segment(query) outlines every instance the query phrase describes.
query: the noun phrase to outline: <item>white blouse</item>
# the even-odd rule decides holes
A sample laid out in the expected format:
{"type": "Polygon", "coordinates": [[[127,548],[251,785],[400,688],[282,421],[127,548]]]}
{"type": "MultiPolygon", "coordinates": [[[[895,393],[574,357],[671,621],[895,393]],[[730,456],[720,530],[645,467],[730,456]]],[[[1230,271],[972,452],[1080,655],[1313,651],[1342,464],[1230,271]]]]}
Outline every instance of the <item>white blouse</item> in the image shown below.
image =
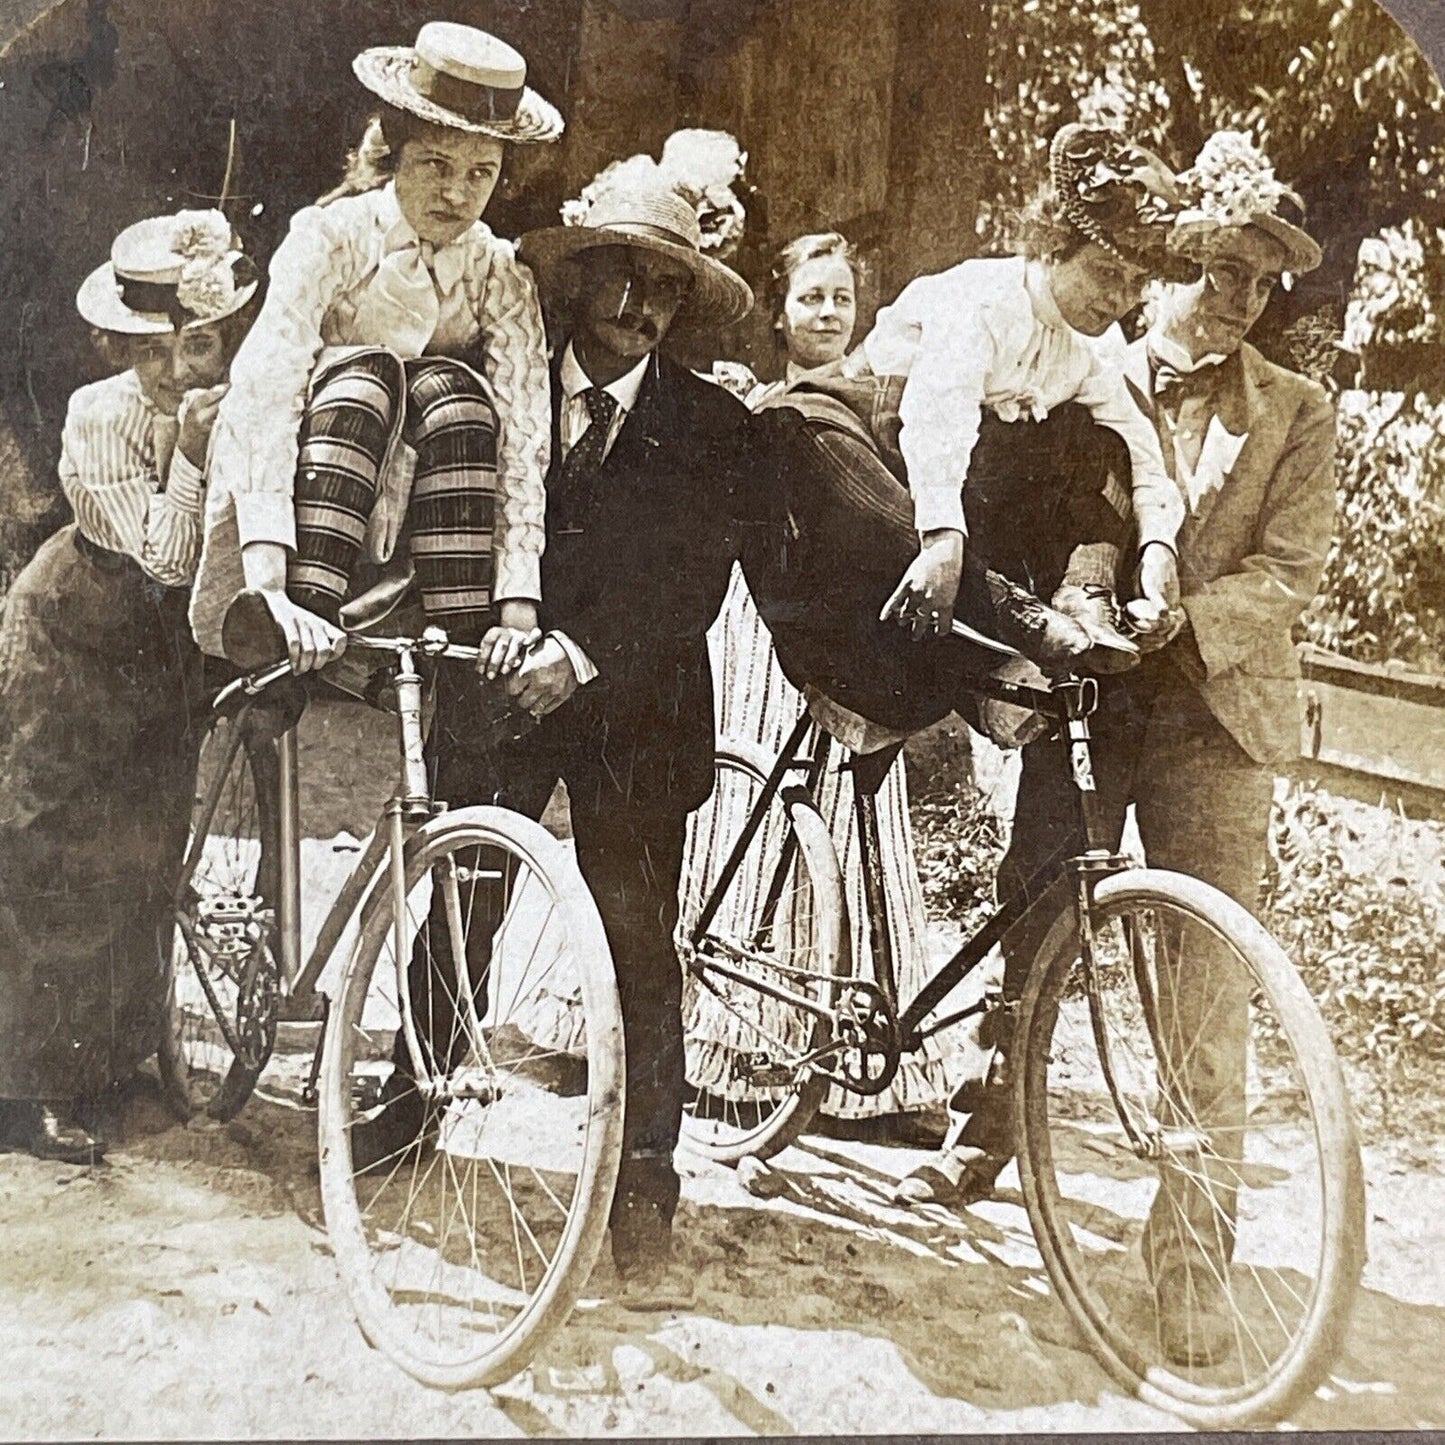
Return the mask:
{"type": "MultiPolygon", "coordinates": [[[[272,260],[265,304],[232,365],[230,388],[219,409],[210,458],[210,525],[231,498],[241,546],[260,540],[295,546],[293,495],[300,424],[312,376],[327,347],[384,346],[415,356],[415,347],[357,325],[358,307],[386,256],[419,243],[390,185],[299,212],[272,260]]],[[[494,599],[539,597],[545,517],[545,479],[550,453],[550,383],[542,320],[534,280],[511,246],[479,221],[455,241],[433,253],[440,312],[432,336],[421,352],[466,360],[475,353],[494,397],[499,419],[494,599]]]]}
{"type": "Polygon", "coordinates": [[[145,395],[135,370],[129,370],[76,390],[70,399],[62,439],[58,478],[82,533],[98,546],[130,556],[151,576],[169,587],[188,586],[195,574],[201,543],[202,473],[178,450],[176,420],[161,413],[145,395]],[[159,477],[163,459],[168,480],[163,488],[159,477]]]}
{"type": "Polygon", "coordinates": [[[901,447],[907,467],[918,531],[946,528],[964,531],[962,493],[985,405],[1006,422],[1029,416],[1039,421],[1064,402],[1077,401],[1127,443],[1133,465],[1133,504],[1142,542],[1157,540],[1173,546],[1183,518],[1183,500],[1168,476],[1156,431],[1132,401],[1121,369],[1087,338],[1067,325],[1054,302],[1043,265],[1020,258],[968,260],[944,272],[910,282],[894,304],[882,310],[862,349],[876,374],[907,376],[900,406],[901,447]]]}

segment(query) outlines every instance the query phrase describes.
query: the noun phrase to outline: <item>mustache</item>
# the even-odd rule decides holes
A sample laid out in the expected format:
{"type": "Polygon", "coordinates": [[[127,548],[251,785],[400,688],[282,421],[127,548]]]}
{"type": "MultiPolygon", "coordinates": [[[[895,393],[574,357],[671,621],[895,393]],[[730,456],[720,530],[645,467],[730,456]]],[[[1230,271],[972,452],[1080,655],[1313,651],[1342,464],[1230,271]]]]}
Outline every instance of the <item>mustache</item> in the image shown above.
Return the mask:
{"type": "Polygon", "coordinates": [[[615,325],[627,330],[634,331],[646,340],[656,340],[659,335],[658,328],[655,322],[645,315],[631,311],[622,311],[612,318],[615,325]]]}

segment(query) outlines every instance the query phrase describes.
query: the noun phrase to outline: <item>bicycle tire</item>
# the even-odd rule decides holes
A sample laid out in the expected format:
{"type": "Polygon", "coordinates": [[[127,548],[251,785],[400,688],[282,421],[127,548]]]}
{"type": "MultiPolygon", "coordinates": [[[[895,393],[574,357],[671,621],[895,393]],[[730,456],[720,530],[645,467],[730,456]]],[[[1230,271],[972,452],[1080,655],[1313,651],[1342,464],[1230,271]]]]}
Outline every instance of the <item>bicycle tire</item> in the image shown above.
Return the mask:
{"type": "MultiPolygon", "coordinates": [[[[608,943],[595,905],[567,850],[533,821],[500,808],[476,805],[447,813],[419,830],[406,849],[406,896],[422,888],[500,876],[507,891],[489,934],[494,958],[507,952],[506,926],[533,916],[544,895],[549,904],[538,937],[558,914],[580,1007],[573,1021],[585,1028],[585,1087],[566,1095],[557,1084],[539,1087],[524,1071],[565,1057],[541,1047],[505,1062],[497,1049],[508,1022],[501,1019],[501,973],[489,986],[493,1028],[457,1071],[488,1079],[477,1104],[447,1102],[433,1148],[427,1138],[405,1148],[387,1176],[354,1173],[350,1128],[361,1120],[354,1071],[383,1011],[390,1008],[405,1032],[411,954],[395,969],[391,888],[384,873],[363,907],[360,931],[332,1009],[323,1046],[318,1127],[323,1211],[336,1263],[359,1325],[368,1341],[426,1386],[447,1389],[496,1386],[520,1371],[551,1332],[565,1321],[594,1265],[606,1230],[620,1159],[625,1067],[621,1013],[608,943]],[[528,1190],[550,1220],[553,1206],[564,1213],[560,1224],[512,1223],[521,1288],[483,1273],[508,1251],[489,1251],[484,1156],[511,1209],[528,1190]],[[527,1146],[560,1152],[577,1135],[581,1143],[563,1167],[518,1164],[514,1156],[527,1146]],[[556,1238],[555,1252],[532,1284],[526,1276],[523,1239],[541,1255],[543,1240],[556,1238]],[[456,1182],[456,1202],[438,1204],[439,1229],[431,1226],[427,1191],[446,1192],[448,1175],[456,1182]],[[471,1292],[462,1298],[461,1266],[447,1254],[464,1243],[470,1252],[471,1292]],[[442,1282],[420,1294],[411,1275],[400,1275],[413,1266],[442,1282]],[[483,1302],[498,1326],[494,1339],[484,1340],[483,1302]],[[448,1327],[456,1316],[456,1346],[442,1340],[444,1309],[448,1327]],[[543,1110],[520,1127],[507,1110],[543,1110]],[[481,1155],[489,1131],[503,1159],[481,1155]],[[561,1204],[564,1176],[574,1180],[570,1203],[561,1204]],[[551,1197],[545,1205],[523,1171],[551,1197]],[[518,863],[516,872],[494,861],[500,856],[518,863]],[[395,1267],[390,1287],[382,1279],[389,1262],[395,1267]],[[435,1328],[424,1328],[435,1303],[435,1328]],[[396,1000],[383,997],[395,981],[396,1000]]],[[[464,905],[459,885],[452,917],[473,921],[475,892],[464,905]]],[[[456,1014],[460,1027],[477,1018],[475,1002],[456,1014]]],[[[430,913],[412,912],[419,933],[430,913]]]]}
{"type": "Polygon", "coordinates": [[[182,1121],[202,1112],[223,1122],[234,1118],[248,1102],[274,1046],[281,980],[277,918],[280,847],[280,777],[275,745],[250,708],[233,715],[213,715],[208,721],[198,757],[196,803],[179,886],[158,940],[166,982],[166,1007],[157,1058],[166,1104],[182,1121]],[[240,1019],[240,986],[226,967],[213,964],[196,940],[208,929],[197,912],[225,894],[257,914],[247,926],[254,934],[243,976],[261,1017],[240,1019]],[[221,1012],[229,1012],[232,987],[236,988],[236,1019],[226,1018],[232,1034],[243,1041],[248,1057],[240,1056],[217,1018],[214,1003],[226,999],[221,1012]],[[214,808],[204,836],[196,828],[214,790],[214,808]],[[222,762],[229,775],[204,780],[222,762]],[[211,1067],[196,1067],[203,1058],[211,1067]]]}
{"type": "MultiPolygon", "coordinates": [[[[1075,1195],[1084,1188],[1056,1165],[1049,1115],[1049,1071],[1055,1066],[1068,1127],[1082,1136],[1077,1103],[1064,1104],[1063,1091],[1082,1092],[1068,1055],[1065,992],[1078,955],[1078,926],[1071,909],[1057,920],[1030,973],[1018,1020],[1021,1064],[1014,1079],[1015,1117],[1023,1121],[1018,1173],[1039,1250],[1058,1295],[1094,1355],[1114,1379],[1142,1400],[1200,1429],[1225,1429],[1279,1420],[1320,1384],[1341,1348],[1366,1253],[1363,1166],[1344,1082],[1327,1030],[1301,978],[1279,944],[1241,905],[1198,879],[1162,870],[1139,869],[1103,879],[1094,893],[1095,930],[1134,910],[1162,916],[1172,909],[1181,928],[1203,928],[1216,958],[1225,943],[1249,969],[1251,1029],[1258,1033],[1265,1003],[1274,1009],[1301,1076],[1299,1086],[1271,1107],[1267,1076],[1284,1075],[1272,1044],[1246,1042],[1247,1060],[1267,1098],[1261,1109],[1241,1111],[1241,1135],[1258,1117],[1260,1132],[1297,1135],[1300,1092],[1319,1147],[1319,1167],[1298,1174],[1320,1179],[1319,1272],[1306,1301],[1291,1284],[1287,1292],[1305,1306],[1300,1321],[1288,1326],[1278,1307],[1286,1292],[1264,1287],[1260,1264],[1240,1261],[1241,1239],[1258,1214],[1237,1201],[1249,1185],[1246,1140],[1241,1138],[1237,1163],[1205,1165],[1201,1175],[1211,1205],[1221,1172],[1232,1173],[1231,1251],[1222,1262],[1223,1295],[1236,1307],[1234,1275],[1249,1275],[1241,1294],[1258,1316],[1232,1326],[1240,1357],[1258,1351],[1264,1368],[1258,1379],[1232,1380],[1222,1359],[1208,1364],[1151,1361],[1146,1346],[1122,1334],[1116,1320],[1130,1317],[1129,1308],[1097,1296],[1089,1276],[1110,1251],[1088,1245],[1069,1223],[1078,1201],[1065,1202],[1059,1178],[1066,1176],[1075,1195]],[[1256,1332],[1288,1334],[1276,1358],[1267,1360],[1256,1332]],[[1179,1371],[1202,1368],[1204,1381],[1179,1371]],[[1275,1316],[1273,1324],[1259,1307],[1261,1299],[1275,1316]]],[[[1134,961],[1133,978],[1122,983],[1121,994],[1151,989],[1146,1030],[1159,1053],[1158,974],[1139,973],[1143,926],[1120,927],[1134,961]]],[[[1154,1088],[1161,1102],[1182,1092],[1156,1068],[1154,1088]]],[[[1298,1264],[1292,1259],[1278,1266],[1282,1280],[1296,1277],[1298,1264]]],[[[1164,1069],[1177,1078],[1189,1065],[1169,1062],[1164,1069]]],[[[1176,1179],[1191,1177],[1170,1153],[1176,1179]]],[[[1288,1189],[1275,1179],[1269,1188],[1282,1196],[1288,1189]]],[[[1183,1157],[1191,1162],[1211,1157],[1201,1151],[1183,1157]]],[[[1158,1197],[1164,1194],[1165,1169],[1160,1167],[1158,1197]]],[[[1290,1219],[1299,1229],[1304,1209],[1290,1219]]],[[[1110,1266],[1122,1278],[1123,1264],[1110,1266]]]]}
{"type": "MultiPolygon", "coordinates": [[[[694,1094],[684,1110],[682,1138],[693,1151],[717,1162],[733,1165],[748,1157],[767,1159],[782,1151],[806,1129],[818,1112],[828,1089],[828,1078],[814,1072],[788,1089],[753,1090],[755,1098],[730,1098],[717,1092],[716,1065],[714,1051],[697,1035],[698,1010],[708,1006],[705,988],[693,979],[684,1004],[684,1030],[687,1041],[687,1081],[694,1094]]],[[[851,944],[843,881],[828,829],[812,800],[796,793],[774,799],[774,813],[747,857],[766,856],[791,837],[795,841],[800,890],[811,903],[805,955],[792,963],[816,976],[841,979],[851,974],[851,944]]],[[[733,743],[717,752],[714,808],[725,809],[733,784],[743,784],[746,795],[762,791],[771,762],[759,749],[733,743]]],[[[718,915],[729,932],[757,938],[761,924],[758,914],[768,895],[763,880],[768,865],[754,866],[759,876],[744,880],[749,867],[747,859],[718,915]]],[[[697,958],[709,945],[695,930],[700,890],[684,902],[680,927],[684,957],[697,958]]],[[[800,1052],[816,1049],[827,1040],[827,1022],[805,1015],[786,1030],[800,1052]]],[[[729,839],[719,848],[714,812],[697,813],[694,826],[715,836],[693,836],[691,852],[721,858],[732,847],[729,839]]],[[[789,1006],[753,992],[749,1003],[733,994],[731,1011],[747,1030],[749,1022],[741,1017],[748,1009],[786,1011],[789,1006]]],[[[828,1002],[837,990],[821,985],[819,1002],[828,1002]]],[[[708,933],[715,939],[720,929],[716,918],[708,933]]],[[[752,1040],[767,1042],[756,1028],[752,1040]]]]}

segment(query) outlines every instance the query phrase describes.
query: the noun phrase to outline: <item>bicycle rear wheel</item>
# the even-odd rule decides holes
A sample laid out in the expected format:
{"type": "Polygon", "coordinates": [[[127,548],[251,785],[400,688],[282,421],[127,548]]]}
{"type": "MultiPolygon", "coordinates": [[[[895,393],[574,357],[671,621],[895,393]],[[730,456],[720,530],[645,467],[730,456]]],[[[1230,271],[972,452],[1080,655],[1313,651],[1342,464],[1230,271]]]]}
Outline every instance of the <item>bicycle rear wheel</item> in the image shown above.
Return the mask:
{"type": "Polygon", "coordinates": [[[620,1156],[624,1067],[622,1023],[610,953],[595,905],[567,851],[534,822],[496,807],[469,807],[447,814],[423,828],[407,849],[404,948],[398,965],[392,888],[384,881],[373,891],[326,1030],[320,1088],[319,1135],[323,1207],[335,1257],[359,1324],[369,1341],[424,1384],[442,1388],[497,1385],[522,1368],[550,1330],[563,1322],[593,1267],[606,1229],[620,1156]],[[354,1169],[352,1133],[382,1099],[426,1113],[421,1134],[364,1174],[354,1169]],[[449,959],[451,1027],[433,1027],[414,1015],[408,983],[412,968],[449,959]],[[538,1043],[522,1029],[541,990],[567,1003],[572,1033],[567,1047],[538,1043]],[[382,1080],[399,1029],[411,1081],[382,1080]]]}
{"type": "Polygon", "coordinates": [[[1093,986],[1080,960],[1079,929],[1072,911],[1059,919],[1034,966],[1021,1008],[1015,1104],[1023,1123],[1019,1172],[1037,1243],[1062,1301],[1105,1368],[1138,1396],[1199,1428],[1225,1428],[1277,1419],[1318,1385],[1339,1350],[1364,1259],[1364,1178],[1350,1109],[1329,1036],[1305,987],[1282,949],[1243,907],[1196,879],[1157,870],[1137,870],[1104,879],[1095,892],[1093,986]]]}
{"type": "Polygon", "coordinates": [[[705,900],[711,899],[734,840],[760,803],[770,761],[734,744],[717,755],[714,795],[692,820],[680,913],[679,942],[685,969],[683,1009],[689,1098],[684,1110],[682,1137],[693,1150],[719,1162],[735,1163],[745,1157],[768,1158],[784,1149],[812,1121],[827,1091],[827,1079],[797,1062],[828,1042],[828,1021],[764,992],[753,984],[785,989],[826,1008],[836,1000],[837,980],[849,973],[849,935],[841,874],[827,828],[812,801],[797,793],[775,798],[706,929],[698,927],[705,900]]]}
{"type": "Polygon", "coordinates": [[[157,1058],[167,1103],[182,1120],[203,1112],[224,1121],[236,1116],[249,1098],[274,1048],[282,980],[277,941],[280,782],[270,716],[251,706],[235,714],[213,716],[201,744],[191,833],[171,913],[160,931],[159,945],[168,980],[166,1014],[157,1058]]]}

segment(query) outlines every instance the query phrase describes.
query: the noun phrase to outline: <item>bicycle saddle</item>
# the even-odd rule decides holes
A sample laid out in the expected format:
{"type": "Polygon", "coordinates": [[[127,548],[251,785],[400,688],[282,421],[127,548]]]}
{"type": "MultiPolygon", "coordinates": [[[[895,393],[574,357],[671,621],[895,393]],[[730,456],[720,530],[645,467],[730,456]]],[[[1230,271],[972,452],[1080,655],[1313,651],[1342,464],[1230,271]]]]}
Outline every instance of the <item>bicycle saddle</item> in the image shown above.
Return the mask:
{"type": "Polygon", "coordinates": [[[348,632],[374,635],[394,630],[399,634],[419,635],[425,625],[425,618],[420,616],[420,596],[415,584],[415,571],[409,561],[403,565],[388,568],[374,584],[341,606],[338,622],[342,629],[348,632]]]}

